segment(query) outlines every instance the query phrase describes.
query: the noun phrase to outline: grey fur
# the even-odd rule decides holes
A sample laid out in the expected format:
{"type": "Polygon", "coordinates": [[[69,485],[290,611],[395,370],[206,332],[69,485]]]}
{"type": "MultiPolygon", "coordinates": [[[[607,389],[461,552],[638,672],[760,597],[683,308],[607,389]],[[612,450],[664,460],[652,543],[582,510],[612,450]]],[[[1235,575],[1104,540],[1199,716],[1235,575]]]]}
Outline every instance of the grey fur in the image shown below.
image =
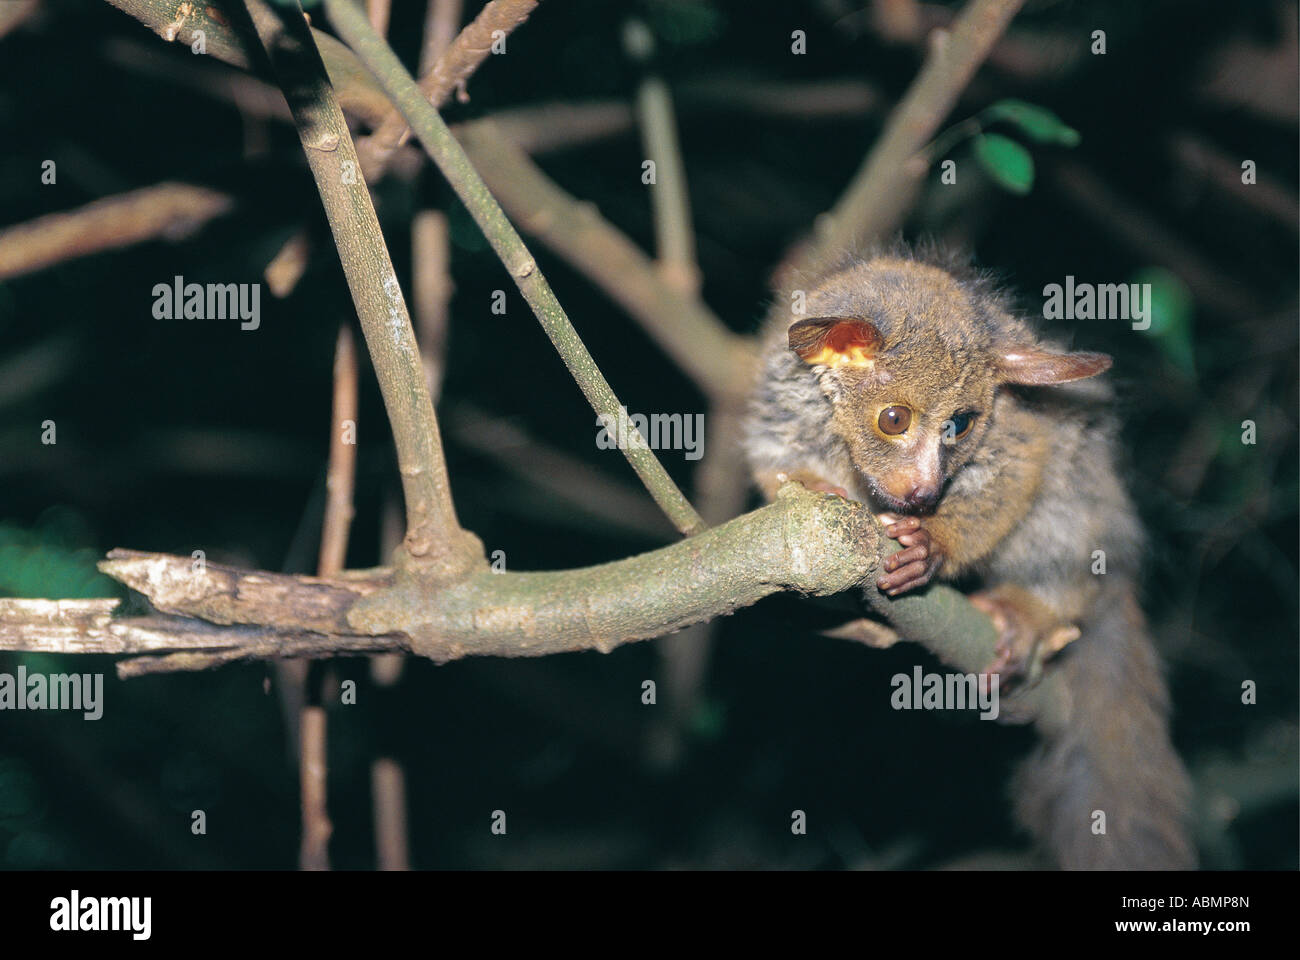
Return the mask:
{"type": "MultiPolygon", "coordinates": [[[[1065,724],[1040,731],[1043,739],[1014,783],[1017,813],[1059,865],[1068,868],[1190,868],[1196,859],[1185,829],[1191,786],[1167,732],[1168,699],[1158,661],[1135,600],[1144,536],[1116,468],[1117,425],[1110,410],[1111,390],[1102,380],[1090,379],[1057,386],[1001,389],[992,403],[982,435],[952,475],[942,497],[978,507],[1017,493],[1008,478],[1016,450],[1045,431],[1050,445],[1040,485],[1014,528],[978,561],[957,572],[965,584],[985,589],[1006,583],[1023,587],[1082,628],[1082,636],[1062,652],[1052,668],[1062,671],[1069,694],[1065,724]],[[1094,550],[1105,551],[1106,575],[1094,576],[1090,570],[1094,550]],[[1094,835],[1095,811],[1106,813],[1107,833],[1094,835]]],[[[961,396],[963,372],[988,362],[998,344],[1044,344],[991,281],[942,251],[893,248],[887,256],[939,266],[950,274],[958,290],[905,268],[882,270],[876,257],[846,256],[806,284],[806,317],[868,318],[884,336],[882,359],[901,390],[935,358],[953,372],[952,396],[961,396]]],[[[744,426],[743,443],[754,474],[810,472],[869,504],[876,488],[856,465],[850,441],[832,422],[837,408],[862,383],[828,368],[811,368],[788,348],[787,329],[795,320],[788,295],[778,299],[764,334],[761,376],[744,426]]]]}

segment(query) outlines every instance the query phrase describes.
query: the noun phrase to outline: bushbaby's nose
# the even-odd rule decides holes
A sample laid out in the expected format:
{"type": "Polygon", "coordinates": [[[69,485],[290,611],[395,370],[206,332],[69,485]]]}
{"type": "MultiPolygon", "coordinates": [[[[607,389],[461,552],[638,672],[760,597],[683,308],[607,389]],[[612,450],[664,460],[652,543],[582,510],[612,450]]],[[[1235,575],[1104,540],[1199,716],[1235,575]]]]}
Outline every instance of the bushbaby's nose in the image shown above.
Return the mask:
{"type": "Polygon", "coordinates": [[[939,489],[937,485],[929,484],[918,484],[912,488],[905,499],[909,506],[921,510],[928,510],[934,508],[939,496],[939,489]]]}

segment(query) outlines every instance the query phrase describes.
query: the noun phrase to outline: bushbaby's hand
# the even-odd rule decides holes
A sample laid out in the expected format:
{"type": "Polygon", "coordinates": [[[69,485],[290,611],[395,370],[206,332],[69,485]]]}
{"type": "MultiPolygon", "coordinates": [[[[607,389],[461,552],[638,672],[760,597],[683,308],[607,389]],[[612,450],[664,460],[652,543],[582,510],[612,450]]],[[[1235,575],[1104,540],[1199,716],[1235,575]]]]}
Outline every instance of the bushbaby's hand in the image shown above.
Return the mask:
{"type": "Polygon", "coordinates": [[[923,528],[920,518],[913,516],[896,517],[884,514],[883,518],[888,524],[885,529],[886,536],[897,540],[904,548],[886,557],[883,563],[885,574],[877,582],[877,587],[891,597],[907,591],[920,588],[929,583],[941,565],[943,555],[929,533],[923,528]]]}

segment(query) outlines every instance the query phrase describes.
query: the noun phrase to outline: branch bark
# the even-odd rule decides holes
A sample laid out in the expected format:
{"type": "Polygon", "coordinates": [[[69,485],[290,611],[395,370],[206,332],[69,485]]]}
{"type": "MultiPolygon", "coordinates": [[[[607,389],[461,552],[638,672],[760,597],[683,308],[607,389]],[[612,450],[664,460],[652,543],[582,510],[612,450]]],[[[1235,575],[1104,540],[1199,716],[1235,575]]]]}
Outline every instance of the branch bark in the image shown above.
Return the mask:
{"type": "MultiPolygon", "coordinates": [[[[408,571],[379,568],[323,578],[243,570],[210,563],[197,572],[190,558],[116,549],[100,565],[101,570],[145,596],[158,613],[123,617],[120,600],[0,600],[0,650],[114,654],[135,657],[118,664],[119,676],[208,668],[235,660],[330,656],[406,650],[443,662],[470,656],[536,656],[583,650],[607,652],[625,643],[657,636],[737,610],[782,589],[823,597],[875,582],[882,538],[875,518],[860,504],[811,492],[790,483],[772,504],[660,550],[594,567],[542,573],[478,574],[430,595],[408,571]]],[[[922,596],[888,599],[869,585],[862,589],[869,603],[887,617],[907,639],[920,643],[960,670],[975,671],[994,660],[993,625],[953,588],[933,584],[922,596]]]]}
{"type": "Polygon", "coordinates": [[[324,207],[375,368],[394,436],[407,509],[406,553],[430,575],[453,578],[484,564],[481,542],[459,526],[453,505],[440,436],[407,309],[363,178],[351,136],[301,10],[273,13],[263,0],[247,0],[248,14],[287,100],[324,207]]]}

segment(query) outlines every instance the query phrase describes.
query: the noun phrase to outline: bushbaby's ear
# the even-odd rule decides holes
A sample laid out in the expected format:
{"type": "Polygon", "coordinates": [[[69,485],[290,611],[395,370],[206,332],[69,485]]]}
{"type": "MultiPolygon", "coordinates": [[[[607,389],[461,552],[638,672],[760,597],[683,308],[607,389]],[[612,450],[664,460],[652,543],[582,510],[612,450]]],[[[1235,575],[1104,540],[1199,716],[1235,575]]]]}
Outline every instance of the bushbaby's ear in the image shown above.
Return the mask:
{"type": "Polygon", "coordinates": [[[830,317],[800,320],[789,327],[788,336],[790,349],[809,365],[870,367],[883,344],[883,337],[874,325],[863,319],[830,317]]]}
{"type": "Polygon", "coordinates": [[[1080,352],[1061,354],[1047,352],[1035,347],[1012,347],[998,352],[995,364],[1004,382],[1025,385],[1045,385],[1058,384],[1092,377],[1109,369],[1114,361],[1110,356],[1102,353],[1080,352]]]}

